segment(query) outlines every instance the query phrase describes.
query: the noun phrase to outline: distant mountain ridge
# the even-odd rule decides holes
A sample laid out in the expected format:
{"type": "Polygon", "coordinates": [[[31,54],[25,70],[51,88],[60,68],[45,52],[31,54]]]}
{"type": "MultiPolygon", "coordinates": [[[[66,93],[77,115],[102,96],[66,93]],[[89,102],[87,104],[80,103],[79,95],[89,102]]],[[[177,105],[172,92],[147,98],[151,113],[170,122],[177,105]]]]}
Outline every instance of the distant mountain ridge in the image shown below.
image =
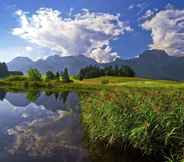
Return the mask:
{"type": "Polygon", "coordinates": [[[46,71],[50,70],[54,72],[61,72],[66,66],[71,74],[75,74],[79,72],[82,67],[87,67],[85,66],[97,64],[98,63],[94,60],[86,57],[82,55],[77,56],[73,56],[61,57],[57,55],[53,55],[55,56],[51,56],[44,60],[42,59],[35,61],[35,62],[28,58],[24,57],[17,57],[8,63],[7,64],[9,70],[14,69],[18,70],[16,71],[21,71],[24,73],[25,73],[31,68],[36,68],[43,73],[48,72],[46,71]]]}
{"type": "Polygon", "coordinates": [[[141,77],[153,79],[173,80],[184,80],[184,72],[183,74],[184,66],[184,57],[169,56],[165,51],[161,50],[146,50],[140,55],[136,58],[132,58],[127,60],[123,60],[119,59],[112,63],[108,64],[109,65],[127,65],[131,67],[135,71],[136,75],[136,76],[141,77]]]}
{"type": "Polygon", "coordinates": [[[112,66],[119,65],[117,66],[126,65],[132,67],[136,74],[136,76],[141,77],[155,79],[178,80],[184,80],[184,72],[183,74],[184,66],[184,57],[180,57],[170,56],[164,51],[160,50],[146,50],[136,58],[132,58],[127,60],[119,59],[113,62],[105,64],[98,64],[97,62],[90,58],[88,58],[82,55],[78,56],[72,56],[64,57],[56,56],[58,55],[48,57],[45,61],[41,59],[35,62],[28,58],[22,57],[17,57],[7,64],[9,69],[9,70],[16,71],[21,71],[25,73],[31,68],[36,68],[42,72],[43,73],[44,73],[49,70],[53,71],[54,72],[58,71],[62,71],[66,66],[71,74],[75,74],[79,72],[82,67],[85,67],[89,65],[105,66],[112,65],[112,66]]]}

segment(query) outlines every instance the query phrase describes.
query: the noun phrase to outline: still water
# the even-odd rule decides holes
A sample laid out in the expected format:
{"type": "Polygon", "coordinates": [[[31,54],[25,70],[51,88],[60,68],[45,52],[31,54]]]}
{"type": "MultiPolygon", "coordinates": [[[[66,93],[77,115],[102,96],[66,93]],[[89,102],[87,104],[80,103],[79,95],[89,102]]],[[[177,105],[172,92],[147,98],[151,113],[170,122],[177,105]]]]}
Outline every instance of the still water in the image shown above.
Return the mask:
{"type": "Polygon", "coordinates": [[[134,152],[123,152],[118,149],[112,149],[108,150],[103,146],[95,146],[92,150],[84,144],[84,133],[80,121],[80,100],[78,94],[74,92],[52,93],[36,91],[21,92],[17,93],[7,92],[0,90],[0,162],[145,162],[149,162],[139,154],[135,155],[134,152]]]}
{"type": "Polygon", "coordinates": [[[84,147],[82,143],[83,132],[80,123],[80,107],[79,96],[74,92],[68,92],[51,94],[43,92],[35,91],[31,91],[27,93],[13,93],[5,92],[1,91],[0,96],[1,101],[0,102],[0,162],[89,162],[88,153],[84,147]]]}

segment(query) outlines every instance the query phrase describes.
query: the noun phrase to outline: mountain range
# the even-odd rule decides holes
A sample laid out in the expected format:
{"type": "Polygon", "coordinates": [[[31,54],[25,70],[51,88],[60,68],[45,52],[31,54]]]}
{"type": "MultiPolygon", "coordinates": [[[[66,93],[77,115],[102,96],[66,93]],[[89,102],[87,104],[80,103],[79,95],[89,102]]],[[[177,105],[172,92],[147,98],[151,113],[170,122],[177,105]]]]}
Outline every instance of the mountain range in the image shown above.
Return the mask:
{"type": "Polygon", "coordinates": [[[127,65],[131,67],[135,72],[137,77],[141,77],[153,79],[179,80],[184,80],[184,72],[183,74],[184,66],[184,57],[169,56],[165,51],[159,50],[147,50],[138,56],[138,57],[125,60],[123,59],[118,59],[115,61],[110,63],[102,64],[97,63],[96,61],[90,58],[88,58],[82,55],[76,56],[61,57],[57,55],[48,57],[45,61],[41,59],[35,62],[30,59],[26,57],[18,57],[7,63],[8,67],[9,70],[14,71],[21,71],[25,73],[31,68],[36,68],[42,72],[43,73],[48,72],[46,71],[50,70],[54,72],[58,71],[62,71],[66,66],[71,74],[75,74],[79,72],[81,68],[90,65],[103,66],[107,66],[111,65],[113,66],[117,65],[119,66],[123,65],[127,65]]]}
{"type": "Polygon", "coordinates": [[[8,63],[7,64],[9,70],[18,71],[25,73],[31,68],[36,68],[43,73],[45,73],[50,70],[51,71],[55,72],[59,72],[63,71],[64,68],[67,67],[70,73],[71,74],[75,74],[79,72],[82,67],[87,67],[85,66],[97,64],[95,60],[86,57],[82,55],[76,56],[61,57],[57,55],[53,55],[55,56],[51,56],[46,59],[45,60],[41,59],[37,61],[33,61],[30,59],[26,57],[17,57],[8,63]]]}

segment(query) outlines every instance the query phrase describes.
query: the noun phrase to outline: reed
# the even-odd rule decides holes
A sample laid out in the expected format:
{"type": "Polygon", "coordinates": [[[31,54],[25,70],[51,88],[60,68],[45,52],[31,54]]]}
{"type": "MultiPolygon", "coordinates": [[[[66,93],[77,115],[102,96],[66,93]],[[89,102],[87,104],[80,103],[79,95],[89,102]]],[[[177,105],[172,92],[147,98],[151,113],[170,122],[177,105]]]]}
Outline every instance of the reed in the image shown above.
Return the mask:
{"type": "Polygon", "coordinates": [[[128,145],[137,149],[141,150],[143,154],[150,155],[157,158],[163,158],[169,161],[183,161],[184,145],[184,92],[178,89],[174,90],[167,89],[143,88],[125,88],[120,88],[109,91],[106,90],[98,92],[94,95],[88,96],[82,104],[83,109],[81,117],[90,140],[94,142],[105,141],[109,145],[122,145],[122,147],[126,147],[128,145]]]}

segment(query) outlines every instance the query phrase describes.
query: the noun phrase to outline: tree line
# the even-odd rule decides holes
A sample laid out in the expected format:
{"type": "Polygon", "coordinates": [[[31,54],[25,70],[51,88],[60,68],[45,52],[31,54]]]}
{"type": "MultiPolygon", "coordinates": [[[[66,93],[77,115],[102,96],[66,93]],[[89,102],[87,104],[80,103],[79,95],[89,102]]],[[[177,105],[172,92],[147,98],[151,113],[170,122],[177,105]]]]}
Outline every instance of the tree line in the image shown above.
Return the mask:
{"type": "Polygon", "coordinates": [[[94,66],[91,65],[81,69],[78,75],[79,79],[81,80],[91,78],[105,76],[119,76],[130,77],[134,77],[135,75],[135,71],[134,73],[133,69],[128,66],[125,66],[123,65],[119,67],[120,66],[106,66],[104,67],[94,66]]]}
{"type": "MultiPolygon", "coordinates": [[[[67,67],[66,69],[65,67],[64,71],[59,73],[60,72],[53,73],[55,72],[50,71],[46,72],[45,77],[45,79],[46,81],[51,80],[58,80],[62,79],[63,82],[71,82],[70,77],[68,71],[67,67]]],[[[9,71],[7,66],[6,63],[0,63],[0,78],[5,78],[10,76],[14,76],[15,80],[17,80],[15,79],[19,77],[17,76],[23,76],[24,74],[22,72],[18,71],[9,71]]],[[[29,80],[34,81],[39,81],[43,80],[44,77],[43,76],[39,70],[35,68],[32,68],[28,70],[27,75],[29,80]]]]}
{"type": "MultiPolygon", "coordinates": [[[[55,73],[51,71],[48,71],[46,72],[44,80],[46,81],[53,80],[58,80],[62,79],[62,81],[66,83],[71,82],[70,77],[68,71],[68,70],[66,67],[63,72],[60,73],[58,72],[55,73]]],[[[28,76],[29,80],[34,81],[42,81],[43,79],[43,77],[41,73],[38,69],[34,68],[32,68],[28,71],[27,75],[28,73],[28,76]]]]}
{"type": "MultiPolygon", "coordinates": [[[[128,66],[104,66],[106,67],[92,66],[93,65],[82,68],[77,76],[77,78],[81,80],[85,79],[98,77],[103,76],[120,76],[129,77],[133,77],[135,76],[135,72],[128,66]]],[[[65,68],[63,72],[57,72],[55,73],[51,71],[47,71],[45,75],[45,79],[46,81],[53,80],[60,80],[62,77],[62,81],[66,83],[69,82],[71,82],[67,67],[65,68]]],[[[35,81],[40,81],[43,79],[42,75],[38,70],[33,68],[28,71],[28,76],[30,80],[35,81]]]]}
{"type": "MultiPolygon", "coordinates": [[[[81,69],[79,73],[77,74],[77,78],[81,80],[85,79],[98,77],[103,76],[120,76],[133,77],[135,76],[135,72],[128,66],[123,66],[125,65],[119,66],[104,66],[106,67],[92,66],[92,65],[81,69]]],[[[67,67],[66,69],[65,67],[63,72],[57,72],[55,73],[51,71],[47,71],[45,75],[42,75],[42,74],[39,70],[35,68],[31,68],[27,73],[28,79],[32,81],[37,81],[46,80],[44,81],[53,80],[61,80],[61,78],[63,82],[71,82],[69,74],[67,67]]],[[[23,73],[18,71],[8,71],[8,69],[6,63],[0,63],[0,78],[4,78],[8,76],[16,76],[23,75],[23,73]]]]}

